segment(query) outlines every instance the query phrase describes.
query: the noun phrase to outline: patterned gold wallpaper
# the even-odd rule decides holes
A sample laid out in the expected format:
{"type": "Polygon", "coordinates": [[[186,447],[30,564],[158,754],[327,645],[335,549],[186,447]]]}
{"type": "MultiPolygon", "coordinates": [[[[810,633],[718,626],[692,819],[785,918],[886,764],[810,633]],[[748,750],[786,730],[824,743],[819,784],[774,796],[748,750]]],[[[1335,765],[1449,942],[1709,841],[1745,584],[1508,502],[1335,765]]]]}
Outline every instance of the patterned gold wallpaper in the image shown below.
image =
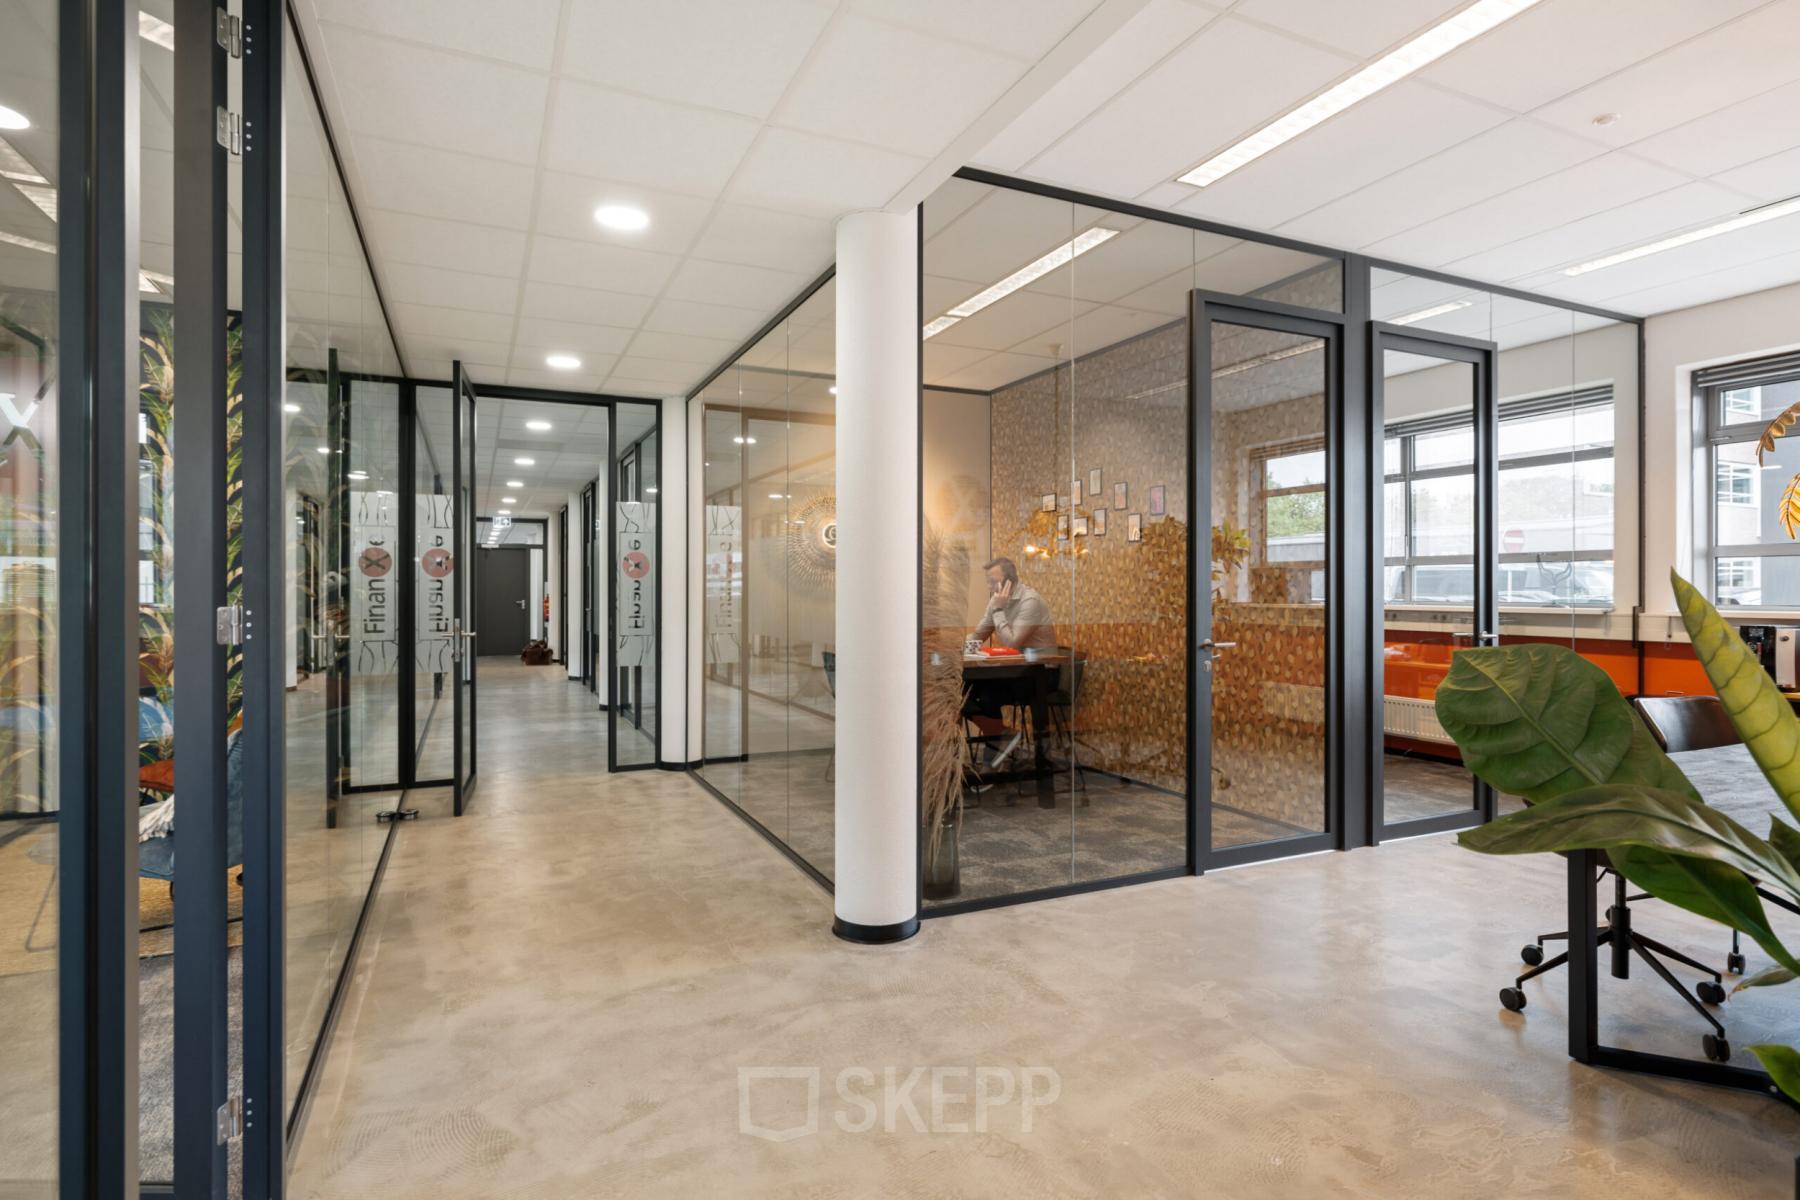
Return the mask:
{"type": "MultiPolygon", "coordinates": [[[[1182,793],[1186,789],[1188,656],[1186,613],[1188,592],[1187,327],[1182,321],[996,391],[991,398],[992,554],[1014,557],[1023,579],[1044,595],[1057,622],[1059,641],[1087,657],[1073,720],[1087,766],[1182,793]],[[1058,529],[1085,518],[1088,535],[1058,529]],[[1132,515],[1140,521],[1142,540],[1128,538],[1132,515]],[[1098,508],[1104,508],[1105,532],[1097,533],[1098,508]],[[1123,507],[1116,507],[1115,486],[1123,484],[1123,507]]],[[[1221,654],[1214,672],[1213,801],[1244,819],[1215,819],[1215,845],[1320,828],[1324,786],[1325,620],[1307,567],[1269,562],[1257,485],[1262,461],[1271,453],[1322,445],[1325,412],[1321,395],[1293,396],[1300,375],[1289,365],[1278,380],[1257,369],[1222,378],[1214,388],[1213,519],[1250,530],[1250,553],[1218,583],[1213,638],[1239,644],[1221,654]]]]}

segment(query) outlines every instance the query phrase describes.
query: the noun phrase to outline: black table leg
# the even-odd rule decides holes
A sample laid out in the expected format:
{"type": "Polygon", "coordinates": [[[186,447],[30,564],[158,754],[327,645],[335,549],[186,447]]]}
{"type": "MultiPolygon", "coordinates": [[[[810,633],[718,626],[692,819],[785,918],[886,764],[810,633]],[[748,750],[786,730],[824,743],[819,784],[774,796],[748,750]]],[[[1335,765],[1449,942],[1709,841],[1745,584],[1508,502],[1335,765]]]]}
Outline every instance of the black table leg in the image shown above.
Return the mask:
{"type": "Polygon", "coordinates": [[[1048,711],[1049,678],[1052,670],[1040,666],[1031,672],[1033,682],[1030,709],[1034,740],[1034,765],[1037,778],[1038,807],[1048,809],[1055,809],[1054,775],[1049,761],[1047,743],[1049,730],[1048,711]]]}

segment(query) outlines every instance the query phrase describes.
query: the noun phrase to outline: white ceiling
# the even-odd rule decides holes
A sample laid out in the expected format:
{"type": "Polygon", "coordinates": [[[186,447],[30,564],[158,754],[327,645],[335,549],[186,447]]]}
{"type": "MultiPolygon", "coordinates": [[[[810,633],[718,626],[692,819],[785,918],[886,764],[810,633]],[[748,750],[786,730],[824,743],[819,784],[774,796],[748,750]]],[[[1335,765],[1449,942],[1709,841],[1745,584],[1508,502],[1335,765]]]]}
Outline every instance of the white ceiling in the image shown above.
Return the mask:
{"type": "MultiPolygon", "coordinates": [[[[1631,312],[1649,314],[1800,279],[1800,215],[1574,278],[1562,268],[1800,192],[1800,0],[1549,0],[1204,190],[1174,177],[1460,8],[1467,0],[658,0],[434,0],[301,0],[302,19],[402,351],[414,376],[445,376],[459,356],[477,380],[650,396],[685,393],[831,261],[835,217],[924,196],[964,160],[1012,174],[1631,312]],[[590,217],[605,201],[639,204],[653,219],[642,234],[607,234],[590,217]],[[545,354],[579,354],[580,371],[547,371],[545,354]]],[[[1302,255],[1092,215],[1124,233],[1080,261],[1077,278],[1146,275],[1134,289],[1075,295],[1068,352],[1078,353],[1177,314],[1184,286],[1261,286],[1299,270],[1302,255]],[[1149,279],[1177,237],[1190,239],[1194,267],[1149,279]]],[[[1070,281],[1052,276],[927,343],[928,378],[978,388],[1034,370],[1072,309],[1049,298],[1070,281]]],[[[927,310],[955,303],[1061,241],[979,222],[952,270],[927,278],[927,310]]],[[[958,237],[940,192],[926,216],[934,238],[958,237]]]]}
{"type": "Polygon", "coordinates": [[[460,357],[476,381],[659,397],[687,392],[833,261],[833,219],[847,211],[882,207],[908,187],[929,189],[1055,80],[1039,60],[1101,37],[1142,0],[785,0],[383,0],[300,0],[301,21],[402,354],[412,376],[445,378],[460,357]],[[591,217],[601,203],[630,203],[650,212],[652,225],[639,234],[607,233],[591,217]],[[580,356],[579,371],[549,371],[543,361],[553,351],[580,356]]]}
{"type": "Polygon", "coordinates": [[[1659,312],[1800,279],[1800,216],[1792,216],[1576,278],[1562,268],[1733,215],[1800,191],[1800,0],[1545,0],[1482,37],[1203,190],[1173,181],[1177,176],[1463,6],[1466,0],[1218,0],[1152,0],[977,155],[977,166],[1638,314],[1659,312]],[[1619,119],[1600,127],[1592,119],[1611,112],[1619,119]]]}

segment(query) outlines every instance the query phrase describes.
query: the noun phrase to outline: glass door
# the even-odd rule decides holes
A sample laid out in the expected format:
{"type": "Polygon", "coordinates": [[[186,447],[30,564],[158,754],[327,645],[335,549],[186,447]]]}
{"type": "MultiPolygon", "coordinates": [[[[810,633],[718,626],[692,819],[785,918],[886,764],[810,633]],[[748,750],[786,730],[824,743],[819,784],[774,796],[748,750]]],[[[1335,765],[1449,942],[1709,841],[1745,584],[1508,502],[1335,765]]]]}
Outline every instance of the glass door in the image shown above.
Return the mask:
{"type": "Polygon", "coordinates": [[[1381,547],[1381,634],[1376,675],[1381,687],[1380,721],[1372,772],[1372,824],[1377,840],[1466,827],[1492,818],[1495,794],[1464,768],[1456,748],[1435,717],[1435,693],[1457,650],[1498,643],[1496,576],[1497,421],[1493,343],[1378,324],[1372,326],[1372,420],[1380,432],[1383,503],[1374,507],[1371,545],[1381,547]]]}
{"type": "Polygon", "coordinates": [[[452,446],[452,550],[447,554],[438,551],[433,562],[420,564],[428,576],[436,572],[450,580],[453,603],[453,812],[460,817],[477,769],[476,674],[476,631],[473,627],[473,581],[476,480],[475,457],[477,430],[475,393],[460,361],[454,364],[453,402],[455,410],[452,446]]]}
{"type": "Polygon", "coordinates": [[[1334,478],[1331,430],[1339,400],[1340,326],[1296,315],[1283,306],[1195,291],[1193,301],[1192,536],[1207,538],[1209,552],[1193,553],[1192,716],[1190,722],[1195,866],[1201,870],[1331,848],[1342,806],[1332,782],[1327,696],[1342,685],[1331,647],[1340,549],[1331,536],[1334,478]]]}

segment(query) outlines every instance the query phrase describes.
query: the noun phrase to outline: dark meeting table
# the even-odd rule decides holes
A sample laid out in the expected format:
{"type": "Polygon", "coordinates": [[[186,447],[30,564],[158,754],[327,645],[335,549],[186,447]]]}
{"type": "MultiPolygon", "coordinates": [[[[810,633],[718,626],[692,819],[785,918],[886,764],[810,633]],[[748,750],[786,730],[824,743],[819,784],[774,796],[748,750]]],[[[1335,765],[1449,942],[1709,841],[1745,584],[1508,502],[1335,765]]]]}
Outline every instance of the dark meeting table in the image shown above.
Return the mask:
{"type": "Polygon", "coordinates": [[[1010,770],[979,772],[980,782],[995,783],[1031,780],[1036,782],[1039,808],[1055,808],[1054,777],[1057,771],[1048,754],[1049,701],[1062,667],[1069,661],[1067,655],[1043,654],[1030,658],[1020,655],[965,655],[963,659],[962,675],[965,685],[980,682],[1018,681],[1018,700],[1029,712],[1032,732],[1033,754],[1030,765],[1010,770]]]}

